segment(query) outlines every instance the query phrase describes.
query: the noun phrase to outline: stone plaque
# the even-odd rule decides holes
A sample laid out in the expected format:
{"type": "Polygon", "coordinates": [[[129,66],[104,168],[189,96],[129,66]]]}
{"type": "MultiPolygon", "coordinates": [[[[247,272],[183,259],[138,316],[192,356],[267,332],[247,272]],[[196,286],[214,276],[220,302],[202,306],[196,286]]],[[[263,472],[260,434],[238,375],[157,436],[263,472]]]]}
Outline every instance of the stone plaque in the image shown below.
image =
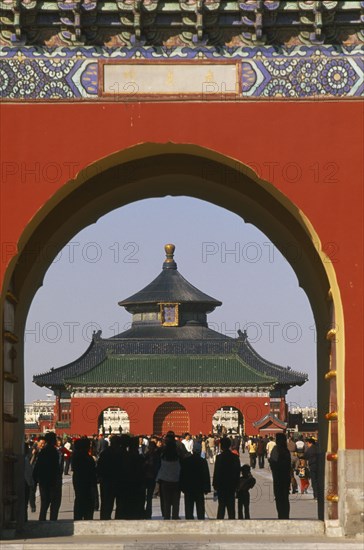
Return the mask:
{"type": "Polygon", "coordinates": [[[126,99],[153,98],[164,97],[181,99],[191,97],[211,98],[220,100],[226,97],[236,97],[241,93],[239,64],[228,62],[166,62],[162,63],[124,62],[103,62],[100,74],[100,89],[101,95],[112,97],[122,97],[126,99]]]}

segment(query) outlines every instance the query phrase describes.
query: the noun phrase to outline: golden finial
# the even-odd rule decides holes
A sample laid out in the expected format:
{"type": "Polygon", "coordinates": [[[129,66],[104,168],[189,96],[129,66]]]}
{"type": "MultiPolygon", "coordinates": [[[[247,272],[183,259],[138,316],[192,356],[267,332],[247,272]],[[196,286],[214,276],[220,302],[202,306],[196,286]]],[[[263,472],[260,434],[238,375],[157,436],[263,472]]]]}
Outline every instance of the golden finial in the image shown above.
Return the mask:
{"type": "Polygon", "coordinates": [[[165,246],[166,258],[164,262],[163,267],[164,269],[169,268],[176,269],[177,267],[176,262],[175,264],[174,257],[175,245],[173,244],[166,244],[165,246]]]}
{"type": "Polygon", "coordinates": [[[165,248],[166,256],[166,262],[172,262],[173,260],[174,253],[175,249],[175,245],[173,244],[166,244],[164,248],[165,248]]]}

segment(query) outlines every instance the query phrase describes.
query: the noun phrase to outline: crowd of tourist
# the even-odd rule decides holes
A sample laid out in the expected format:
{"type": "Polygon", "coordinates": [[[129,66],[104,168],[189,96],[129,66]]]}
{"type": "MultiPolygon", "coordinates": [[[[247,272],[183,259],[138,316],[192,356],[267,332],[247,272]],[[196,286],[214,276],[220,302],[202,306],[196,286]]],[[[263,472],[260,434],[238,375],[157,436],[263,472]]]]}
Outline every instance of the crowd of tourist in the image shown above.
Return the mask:
{"type": "Polygon", "coordinates": [[[100,520],[110,520],[115,509],[115,519],[150,519],[152,515],[152,500],[158,495],[160,499],[161,514],[164,519],[179,519],[181,491],[184,495],[185,519],[194,519],[194,509],[198,519],[205,519],[205,496],[213,491],[214,497],[218,502],[217,519],[224,519],[226,511],[229,519],[235,519],[236,500],[239,519],[250,519],[250,491],[257,482],[252,474],[253,469],[269,467],[272,473],[275,502],[279,519],[289,519],[289,492],[306,494],[310,482],[313,490],[313,497],[317,500],[317,455],[316,442],[312,437],[304,441],[302,436],[295,441],[292,437],[279,432],[275,437],[241,437],[237,435],[207,436],[201,434],[194,437],[187,433],[182,438],[169,431],[164,437],[120,435],[111,434],[107,437],[102,433],[93,437],[69,438],[62,439],[51,432],[25,443],[25,516],[30,505],[32,512],[36,512],[36,494],[39,487],[40,501],[39,520],[45,520],[49,509],[51,520],[57,520],[62,498],[62,477],[71,473],[75,496],[73,514],[75,520],[93,520],[95,510],[100,512],[100,520]],[[241,465],[241,453],[248,453],[250,463],[241,465]],[[210,477],[209,462],[213,466],[212,485],[210,477]]]}

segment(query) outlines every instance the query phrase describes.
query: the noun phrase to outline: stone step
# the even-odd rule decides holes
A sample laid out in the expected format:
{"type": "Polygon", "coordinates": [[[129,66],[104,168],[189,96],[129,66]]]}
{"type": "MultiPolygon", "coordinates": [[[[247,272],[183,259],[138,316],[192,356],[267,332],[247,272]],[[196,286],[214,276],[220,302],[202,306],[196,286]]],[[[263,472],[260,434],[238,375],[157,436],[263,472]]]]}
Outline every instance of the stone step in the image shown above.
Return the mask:
{"type": "Polygon", "coordinates": [[[317,520],[211,520],[199,521],[173,520],[167,521],[159,520],[125,521],[121,520],[101,521],[75,521],[61,520],[56,522],[46,521],[29,521],[22,532],[17,534],[17,540],[2,541],[1,550],[97,550],[105,548],[107,550],[280,550],[284,547],[295,550],[364,550],[364,538],[350,539],[337,536],[336,523],[332,521],[328,530],[328,524],[317,520]]]}
{"type": "Polygon", "coordinates": [[[202,521],[194,520],[114,520],[108,521],[94,520],[92,521],[28,521],[23,532],[24,538],[32,538],[70,536],[101,536],[106,534],[110,536],[130,536],[134,534],[147,533],[150,537],[161,536],[185,536],[187,532],[189,537],[198,536],[234,536],[238,537],[259,535],[260,536],[282,536],[282,532],[294,536],[302,535],[317,536],[325,535],[325,523],[318,520],[206,520],[202,521]]]}
{"type": "Polygon", "coordinates": [[[10,541],[1,543],[1,550],[97,550],[101,549],[110,550],[240,550],[281,550],[285,547],[291,550],[343,550],[363,550],[363,541],[340,539],[331,540],[326,537],[310,537],[306,536],[277,538],[273,536],[267,537],[260,536],[239,538],[233,537],[216,537],[216,540],[206,540],[198,536],[187,539],[187,537],[176,536],[171,533],[169,541],[165,540],[156,541],[153,537],[148,536],[142,537],[125,537],[124,541],[117,537],[102,536],[96,537],[66,537],[59,539],[47,539],[10,541]]]}

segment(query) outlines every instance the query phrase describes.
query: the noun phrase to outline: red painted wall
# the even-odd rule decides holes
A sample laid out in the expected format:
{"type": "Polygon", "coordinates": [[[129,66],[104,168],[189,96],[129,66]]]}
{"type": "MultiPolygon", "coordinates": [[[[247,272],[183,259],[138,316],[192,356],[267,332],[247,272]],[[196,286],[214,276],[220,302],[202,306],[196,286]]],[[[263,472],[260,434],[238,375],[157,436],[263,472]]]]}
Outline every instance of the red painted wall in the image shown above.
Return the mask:
{"type": "Polygon", "coordinates": [[[130,423],[130,432],[136,435],[141,434],[151,435],[153,431],[153,417],[158,406],[168,400],[175,401],[184,406],[190,416],[190,430],[193,435],[201,432],[207,434],[211,431],[213,414],[224,405],[237,408],[242,412],[245,422],[245,432],[250,435],[258,434],[258,430],[253,427],[253,423],[269,413],[269,405],[263,405],[270,400],[262,397],[253,397],[199,398],[148,398],[116,398],[111,396],[106,398],[73,398],[71,404],[72,416],[71,433],[79,435],[90,435],[98,431],[98,418],[101,412],[110,407],[118,407],[128,412],[130,423]]]}
{"type": "Polygon", "coordinates": [[[362,270],[363,248],[363,233],[357,222],[362,219],[363,197],[362,193],[363,139],[363,107],[359,101],[276,102],[203,103],[65,104],[2,104],[0,108],[1,178],[1,237],[2,241],[1,278],[16,249],[16,244],[26,225],[36,212],[75,173],[96,160],[141,142],[158,142],[191,143],[210,148],[248,164],[263,178],[272,182],[304,212],[317,232],[325,250],[335,251],[333,260],[343,300],[346,326],[346,391],[345,416],[348,448],[363,448],[363,425],[364,411],[362,395],[363,379],[363,349],[360,336],[363,332],[363,275],[362,270]]]}

